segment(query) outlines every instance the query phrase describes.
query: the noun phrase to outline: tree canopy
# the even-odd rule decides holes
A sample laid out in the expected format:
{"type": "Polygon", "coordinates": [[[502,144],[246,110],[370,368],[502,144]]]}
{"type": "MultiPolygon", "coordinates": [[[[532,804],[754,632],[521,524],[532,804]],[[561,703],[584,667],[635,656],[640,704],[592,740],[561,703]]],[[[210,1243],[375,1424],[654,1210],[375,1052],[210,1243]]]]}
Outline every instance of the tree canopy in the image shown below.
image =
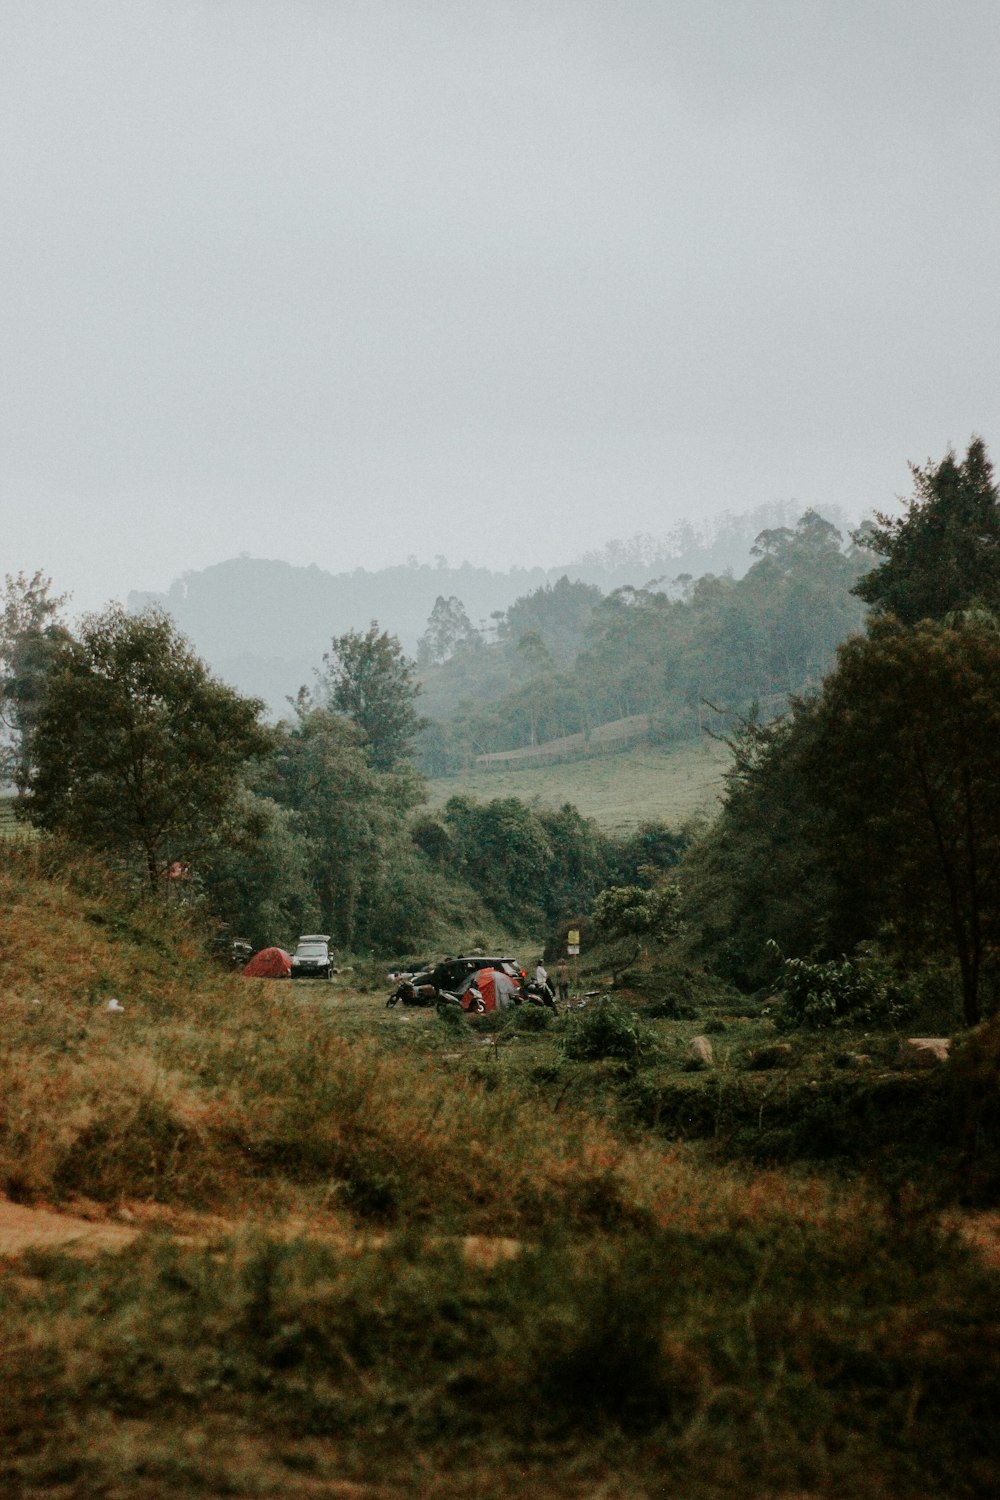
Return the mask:
{"type": "Polygon", "coordinates": [[[816,698],[798,704],[785,722],[763,728],[749,724],[733,742],[737,754],[722,815],[689,859],[684,882],[707,948],[730,976],[747,984],[761,983],[769,969],[765,947],[773,939],[785,954],[831,958],[877,937],[906,969],[949,954],[960,974],[964,1017],[969,1025],[980,1019],[983,972],[1000,958],[1000,779],[997,775],[997,746],[1000,742],[1000,622],[986,611],[976,610],[907,627],[892,615],[874,619],[867,634],[844,643],[835,669],[816,698]]]}
{"type": "Polygon", "coordinates": [[[414,705],[419,691],[415,663],[406,656],[397,638],[381,630],[375,620],[364,634],[353,630],[333,639],[330,651],[323,656],[326,671],[319,676],[328,707],[350,718],[361,732],[364,754],[373,770],[390,771],[409,756],[413,738],[422,723],[414,705]]]}
{"type": "Polygon", "coordinates": [[[708,711],[716,728],[730,728],[756,701],[768,718],[787,710],[790,696],[814,691],[834,664],[837,644],[863,627],[865,608],[850,589],[873,559],[861,543],[846,542],[834,524],[808,509],[793,526],[773,527],[757,534],[751,567],[740,580],[728,575],[653,580],[644,587],[624,585],[603,597],[594,587],[564,580],[518,599],[497,621],[497,639],[474,652],[460,651],[426,672],[424,702],[439,721],[421,743],[426,765],[436,772],[453,768],[478,753],[514,749],[592,730],[595,726],[634,715],[652,716],[654,732],[665,740],[699,736],[708,711]]]}
{"type": "Polygon", "coordinates": [[[52,594],[52,580],[39,570],[29,577],[22,572],[15,576],[7,575],[0,599],[0,725],[6,742],[0,748],[0,775],[13,779],[26,775],[31,755],[31,734],[44,693],[46,674],[54,659],[59,644],[68,634],[59,616],[68,596],[52,594]]]}
{"type": "Polygon", "coordinates": [[[66,833],[79,842],[129,860],[138,857],[152,885],[176,862],[188,863],[212,842],[219,824],[231,811],[246,764],[269,751],[273,736],[260,722],[261,705],[212,678],[168,616],[153,609],[136,616],[116,606],[84,619],[78,639],[64,638],[46,675],[45,690],[32,733],[32,763],[21,775],[22,804],[28,817],[36,826],[66,833]]]}
{"type": "Polygon", "coordinates": [[[897,942],[915,953],[946,946],[959,962],[966,1023],[980,1019],[979,987],[984,964],[1000,947],[1000,621],[984,611],[969,611],[946,622],[924,620],[909,630],[892,617],[875,621],[869,634],[842,647],[838,666],[813,710],[813,732],[803,749],[801,773],[824,818],[818,832],[839,884],[858,888],[859,911],[869,929],[886,922],[893,924],[897,942]]]}
{"type": "Polygon", "coordinates": [[[880,613],[891,613],[908,625],[926,618],[939,618],[977,603],[1000,610],[1000,503],[984,441],[974,436],[961,463],[952,450],[938,464],[910,465],[916,488],[903,516],[894,518],[879,513],[876,524],[855,535],[860,544],[884,559],[856,583],[854,593],[880,613]]]}
{"type": "Polygon", "coordinates": [[[409,814],[422,798],[420,778],[407,766],[392,772],[378,772],[368,763],[356,726],[328,710],[311,706],[302,701],[294,724],[281,726],[275,755],[270,765],[269,785],[277,802],[294,811],[305,842],[305,858],[319,921],[345,949],[408,939],[428,918],[429,895],[421,907],[419,895],[405,883],[413,873],[413,853],[404,830],[409,814]]]}

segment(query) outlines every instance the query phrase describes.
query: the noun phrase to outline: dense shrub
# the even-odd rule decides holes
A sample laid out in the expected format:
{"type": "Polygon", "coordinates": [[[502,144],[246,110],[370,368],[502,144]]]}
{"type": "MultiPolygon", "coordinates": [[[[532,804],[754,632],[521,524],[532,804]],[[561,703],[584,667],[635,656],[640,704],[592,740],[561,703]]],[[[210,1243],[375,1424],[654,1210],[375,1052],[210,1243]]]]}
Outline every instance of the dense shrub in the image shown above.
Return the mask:
{"type": "Polygon", "coordinates": [[[854,959],[843,958],[821,962],[797,958],[783,958],[776,987],[784,1002],[778,1016],[778,1023],[786,1030],[801,1026],[821,1028],[845,1022],[891,1022],[903,1013],[900,994],[882,967],[863,953],[854,959]]]}
{"type": "Polygon", "coordinates": [[[573,1060],[614,1059],[634,1065],[653,1056],[657,1048],[656,1034],[639,1019],[634,1011],[620,1000],[605,996],[592,1006],[571,1016],[563,1047],[565,1056],[573,1060]]]}

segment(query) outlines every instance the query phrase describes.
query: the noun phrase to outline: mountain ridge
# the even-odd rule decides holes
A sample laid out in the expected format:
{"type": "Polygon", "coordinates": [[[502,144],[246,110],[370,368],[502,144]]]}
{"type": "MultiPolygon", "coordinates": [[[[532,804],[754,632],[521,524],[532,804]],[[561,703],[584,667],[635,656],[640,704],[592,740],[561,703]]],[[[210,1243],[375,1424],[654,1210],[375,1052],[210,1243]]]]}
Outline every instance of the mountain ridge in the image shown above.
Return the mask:
{"type": "Polygon", "coordinates": [[[685,522],[663,538],[640,533],[625,541],[613,541],[573,562],[554,566],[515,566],[504,571],[477,564],[420,563],[416,559],[375,570],[360,568],[334,573],[315,562],[305,565],[243,554],[182,575],[165,592],[130,591],[126,605],[133,613],[153,604],[166,609],[214,671],[242,691],[263,698],[276,717],[287,713],[287,699],[310,682],[334,636],[367,627],[372,620],[399,638],[405,650],[413,654],[438,596],[460,598],[473,624],[489,636],[494,615],[506,611],[517,598],[566,577],[610,591],[624,585],[640,586],[678,576],[730,571],[739,576],[750,565],[753,540],[765,527],[791,524],[803,508],[795,502],[782,502],[737,515],[728,513],[697,528],[685,522]]]}

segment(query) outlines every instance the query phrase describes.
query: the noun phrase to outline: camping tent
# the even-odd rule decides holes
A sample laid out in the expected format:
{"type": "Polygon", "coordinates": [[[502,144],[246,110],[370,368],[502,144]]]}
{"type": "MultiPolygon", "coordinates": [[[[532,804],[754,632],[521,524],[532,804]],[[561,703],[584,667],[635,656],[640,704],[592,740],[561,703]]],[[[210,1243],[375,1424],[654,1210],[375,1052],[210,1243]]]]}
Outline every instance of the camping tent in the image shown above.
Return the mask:
{"type": "Polygon", "coordinates": [[[291,959],[288,953],[277,947],[269,947],[261,950],[252,958],[241,971],[244,977],[288,978],[291,974],[291,959]]]}
{"type": "MultiPolygon", "coordinates": [[[[475,976],[475,983],[481,995],[487,1012],[506,1009],[517,1003],[518,988],[514,980],[500,970],[489,968],[478,971],[475,976]]],[[[462,1003],[468,1008],[466,998],[462,1003]]]]}

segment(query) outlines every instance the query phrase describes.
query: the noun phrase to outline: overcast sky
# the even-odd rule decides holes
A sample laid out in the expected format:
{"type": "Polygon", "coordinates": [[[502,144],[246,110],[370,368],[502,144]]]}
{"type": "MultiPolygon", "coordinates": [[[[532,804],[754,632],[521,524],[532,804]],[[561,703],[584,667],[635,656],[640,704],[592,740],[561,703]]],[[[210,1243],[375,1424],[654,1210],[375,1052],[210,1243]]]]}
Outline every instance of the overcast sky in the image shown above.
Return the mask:
{"type": "Polygon", "coordinates": [[[995,0],[470,0],[0,0],[0,573],[42,567],[85,608],[243,552],[340,569],[444,556],[503,566],[564,561],[608,539],[787,498],[859,514],[910,490],[907,461],[936,457],[979,430],[1000,458],[997,400],[1000,359],[1000,9],[995,0]]]}

